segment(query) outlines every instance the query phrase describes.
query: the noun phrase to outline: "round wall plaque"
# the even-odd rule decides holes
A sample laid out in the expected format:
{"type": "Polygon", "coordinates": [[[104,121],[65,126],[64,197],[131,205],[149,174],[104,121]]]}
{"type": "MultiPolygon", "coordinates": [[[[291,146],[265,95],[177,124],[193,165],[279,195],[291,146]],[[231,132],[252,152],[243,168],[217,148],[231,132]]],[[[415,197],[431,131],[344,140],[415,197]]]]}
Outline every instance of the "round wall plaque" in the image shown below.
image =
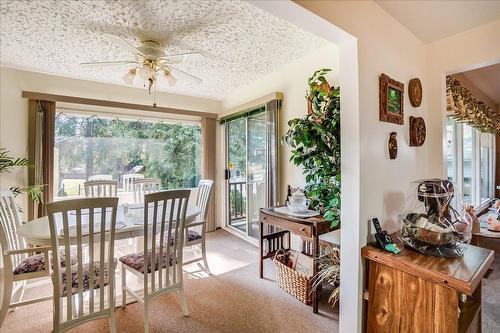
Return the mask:
{"type": "Polygon", "coordinates": [[[410,116],[409,121],[410,119],[410,146],[421,146],[424,144],[426,137],[426,127],[424,119],[421,117],[414,117],[410,116]]]}
{"type": "Polygon", "coordinates": [[[409,81],[409,96],[410,102],[413,107],[418,107],[421,105],[422,99],[422,86],[421,82],[418,78],[414,78],[409,81]]]}

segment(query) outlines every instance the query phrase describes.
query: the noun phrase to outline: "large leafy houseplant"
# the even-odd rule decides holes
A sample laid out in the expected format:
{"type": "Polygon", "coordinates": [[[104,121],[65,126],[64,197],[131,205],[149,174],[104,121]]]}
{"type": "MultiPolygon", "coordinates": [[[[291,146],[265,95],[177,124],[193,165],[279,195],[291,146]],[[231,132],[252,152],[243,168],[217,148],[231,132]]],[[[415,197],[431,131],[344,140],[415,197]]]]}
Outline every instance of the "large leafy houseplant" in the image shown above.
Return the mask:
{"type": "Polygon", "coordinates": [[[290,127],[283,139],[291,147],[291,155],[290,160],[294,165],[302,166],[306,182],[305,190],[311,202],[311,207],[322,213],[325,219],[330,222],[332,228],[340,225],[340,182],[341,178],[340,131],[340,88],[331,87],[326,80],[326,76],[332,69],[321,69],[314,72],[308,81],[309,89],[306,95],[309,106],[308,115],[302,118],[291,119],[288,123],[290,127]]]}
{"type": "MultiPolygon", "coordinates": [[[[0,150],[0,174],[8,173],[12,172],[13,168],[20,167],[33,167],[29,163],[27,158],[17,158],[10,156],[9,151],[2,147],[0,150]]],[[[42,198],[42,194],[43,186],[34,185],[26,187],[10,187],[10,191],[16,196],[22,193],[26,193],[30,199],[36,203],[41,202],[42,198]]]]}

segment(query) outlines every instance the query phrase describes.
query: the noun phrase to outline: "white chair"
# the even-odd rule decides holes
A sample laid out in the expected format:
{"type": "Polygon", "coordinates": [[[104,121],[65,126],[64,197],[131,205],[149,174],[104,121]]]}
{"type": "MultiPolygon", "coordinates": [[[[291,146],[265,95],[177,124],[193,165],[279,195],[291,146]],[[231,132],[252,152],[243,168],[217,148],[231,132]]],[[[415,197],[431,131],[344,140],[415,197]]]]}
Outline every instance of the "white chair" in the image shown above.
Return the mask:
{"type": "Polygon", "coordinates": [[[24,239],[17,234],[17,228],[20,224],[20,221],[15,203],[13,197],[9,196],[0,196],[0,243],[2,251],[3,261],[4,266],[3,271],[3,297],[0,312],[0,328],[7,314],[8,310],[21,306],[44,301],[51,300],[53,296],[31,299],[23,301],[22,300],[27,280],[50,276],[48,251],[52,248],[50,247],[26,248],[24,239]],[[35,251],[42,253],[32,255],[35,251]]]}
{"type": "Polygon", "coordinates": [[[114,180],[92,180],[84,182],[85,194],[85,198],[106,197],[116,197],[117,195],[118,181],[114,180]]]}
{"type": "Polygon", "coordinates": [[[70,252],[70,245],[76,244],[77,263],[64,267],[58,263],[53,265],[54,271],[52,276],[53,282],[53,326],[54,332],[62,332],[89,321],[101,318],[109,317],[110,332],[116,332],[115,315],[115,302],[114,281],[116,262],[114,258],[114,244],[118,198],[87,198],[54,202],[47,205],[50,232],[55,263],[59,262],[59,251],[54,251],[61,246],[67,258],[70,252]],[[88,254],[84,253],[84,248],[88,248],[88,254]]]}
{"type": "Polygon", "coordinates": [[[183,287],[183,273],[182,269],[185,216],[189,198],[190,190],[170,190],[145,195],[144,214],[145,218],[144,225],[144,248],[142,252],[127,255],[119,258],[122,264],[122,308],[126,307],[126,297],[128,293],[144,305],[144,332],[149,332],[149,322],[148,317],[150,302],[162,294],[175,291],[179,293],[184,316],[189,316],[188,309],[183,287]],[[139,294],[127,287],[126,280],[126,272],[130,272],[143,280],[143,295],[139,294]],[[169,242],[158,241],[165,238],[173,240],[169,242]]]}
{"type": "Polygon", "coordinates": [[[134,179],[133,182],[134,203],[140,203],[144,202],[144,196],[147,194],[154,193],[160,191],[161,187],[161,180],[154,178],[144,178],[140,179],[134,179]]]}
{"type": "Polygon", "coordinates": [[[122,181],[123,191],[126,192],[131,192],[133,189],[133,180],[138,179],[142,179],[146,177],[142,174],[137,174],[133,173],[135,174],[126,174],[122,176],[122,181]]]}
{"type": "Polygon", "coordinates": [[[195,221],[186,225],[185,230],[185,247],[200,245],[201,247],[201,256],[191,260],[184,262],[184,266],[199,261],[203,261],[205,270],[209,275],[210,273],[206,255],[206,241],[205,243],[206,226],[208,211],[208,204],[212,194],[213,181],[208,179],[200,180],[198,187],[197,199],[196,200],[196,205],[201,212],[200,213],[195,221]]]}

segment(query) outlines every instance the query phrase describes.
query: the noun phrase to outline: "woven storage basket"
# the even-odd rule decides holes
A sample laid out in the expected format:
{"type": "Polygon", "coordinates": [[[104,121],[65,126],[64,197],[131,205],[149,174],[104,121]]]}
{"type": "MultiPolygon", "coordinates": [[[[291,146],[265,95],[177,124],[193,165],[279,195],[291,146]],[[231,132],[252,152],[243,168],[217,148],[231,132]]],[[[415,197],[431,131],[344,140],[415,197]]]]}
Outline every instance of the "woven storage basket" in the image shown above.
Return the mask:
{"type": "Polygon", "coordinates": [[[311,303],[311,282],[312,278],[305,275],[296,271],[275,259],[273,260],[276,270],[276,277],[277,283],[279,287],[305,304],[310,305],[311,303]]]}

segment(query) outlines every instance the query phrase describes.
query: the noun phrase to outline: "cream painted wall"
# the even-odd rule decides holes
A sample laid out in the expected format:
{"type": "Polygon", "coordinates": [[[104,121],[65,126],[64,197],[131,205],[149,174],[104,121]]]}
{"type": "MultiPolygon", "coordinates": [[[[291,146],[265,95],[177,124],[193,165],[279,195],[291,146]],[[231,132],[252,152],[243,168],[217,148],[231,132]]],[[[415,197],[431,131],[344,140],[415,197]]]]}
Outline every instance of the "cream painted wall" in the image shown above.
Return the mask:
{"type": "Polygon", "coordinates": [[[448,75],[486,66],[500,62],[500,19],[444,39],[436,41],[427,45],[428,70],[427,74],[428,80],[427,84],[429,112],[427,119],[427,145],[436,148],[428,150],[427,163],[427,176],[436,176],[441,177],[445,175],[446,171],[444,162],[446,149],[445,117],[446,108],[445,99],[445,79],[448,75]]]}
{"type": "MultiPolygon", "coordinates": [[[[28,101],[20,96],[23,90],[45,93],[118,101],[149,105],[153,102],[145,89],[140,89],[63,77],[0,67],[0,146],[5,147],[15,156],[25,156],[27,152],[27,109],[28,101]]],[[[158,93],[158,105],[168,107],[217,113],[221,111],[221,101],[163,93],[158,93]]],[[[0,188],[7,188],[14,185],[25,185],[25,172],[19,172],[9,175],[3,175],[0,179],[0,188]]]]}

